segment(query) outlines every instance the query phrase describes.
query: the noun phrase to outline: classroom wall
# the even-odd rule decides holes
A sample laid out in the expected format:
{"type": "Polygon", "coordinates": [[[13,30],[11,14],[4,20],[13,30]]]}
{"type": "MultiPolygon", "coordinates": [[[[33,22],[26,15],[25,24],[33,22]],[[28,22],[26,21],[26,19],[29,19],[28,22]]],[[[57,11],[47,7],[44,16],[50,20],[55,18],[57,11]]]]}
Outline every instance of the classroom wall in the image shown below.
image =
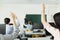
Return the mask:
{"type": "MultiPolygon", "coordinates": [[[[5,17],[9,17],[10,19],[9,15],[10,11],[14,12],[18,18],[19,19],[21,28],[23,28],[24,20],[26,14],[41,14],[41,9],[42,11],[41,6],[41,4],[1,4],[0,7],[0,24],[3,23],[4,23],[4,19],[5,17]]],[[[59,7],[60,9],[60,5],[55,5],[49,4],[51,5],[47,4],[46,3],[46,8],[47,20],[49,22],[53,22],[53,18],[52,17],[54,14],[55,13],[60,11],[59,7]]],[[[12,20],[11,21],[12,23],[12,20]]]]}

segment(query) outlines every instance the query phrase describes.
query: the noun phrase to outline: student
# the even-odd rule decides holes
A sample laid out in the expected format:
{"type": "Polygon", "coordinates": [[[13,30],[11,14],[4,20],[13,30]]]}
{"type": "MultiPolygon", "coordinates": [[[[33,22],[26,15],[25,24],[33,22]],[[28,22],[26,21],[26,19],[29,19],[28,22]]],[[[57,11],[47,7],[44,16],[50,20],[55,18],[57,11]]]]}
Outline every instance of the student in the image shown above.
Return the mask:
{"type": "Polygon", "coordinates": [[[42,12],[41,17],[41,21],[44,26],[44,28],[54,36],[54,40],[60,40],[60,12],[56,13],[53,17],[55,22],[56,27],[52,27],[45,19],[45,6],[46,5],[42,4],[42,12]]]}
{"type": "Polygon", "coordinates": [[[16,20],[17,20],[16,16],[12,13],[10,15],[13,20],[13,24],[15,29],[12,34],[8,34],[4,35],[0,34],[0,40],[13,40],[18,36],[19,30],[18,28],[20,24],[17,24],[16,20]]]}
{"type": "Polygon", "coordinates": [[[26,26],[26,29],[32,30],[32,21],[30,20],[28,20],[28,24],[24,26],[26,26]]]}
{"type": "Polygon", "coordinates": [[[6,18],[5,17],[4,22],[6,25],[6,34],[11,34],[12,33],[14,28],[13,29],[13,25],[10,25],[10,18],[6,18]]]}

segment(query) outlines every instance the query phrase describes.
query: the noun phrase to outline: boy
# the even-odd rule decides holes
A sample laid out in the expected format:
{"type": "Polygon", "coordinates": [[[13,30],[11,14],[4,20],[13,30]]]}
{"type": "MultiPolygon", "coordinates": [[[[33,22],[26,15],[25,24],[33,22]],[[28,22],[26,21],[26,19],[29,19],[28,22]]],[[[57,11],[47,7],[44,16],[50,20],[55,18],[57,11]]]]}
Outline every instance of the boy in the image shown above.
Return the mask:
{"type": "Polygon", "coordinates": [[[13,31],[13,25],[10,25],[10,18],[6,18],[5,17],[4,22],[6,25],[6,34],[11,34],[13,31]]]}
{"type": "Polygon", "coordinates": [[[19,32],[19,28],[18,28],[20,24],[17,24],[16,19],[17,21],[17,17],[11,12],[11,14],[10,15],[13,20],[13,24],[15,29],[12,34],[8,34],[4,35],[0,34],[0,40],[13,40],[17,37],[19,32]]]}

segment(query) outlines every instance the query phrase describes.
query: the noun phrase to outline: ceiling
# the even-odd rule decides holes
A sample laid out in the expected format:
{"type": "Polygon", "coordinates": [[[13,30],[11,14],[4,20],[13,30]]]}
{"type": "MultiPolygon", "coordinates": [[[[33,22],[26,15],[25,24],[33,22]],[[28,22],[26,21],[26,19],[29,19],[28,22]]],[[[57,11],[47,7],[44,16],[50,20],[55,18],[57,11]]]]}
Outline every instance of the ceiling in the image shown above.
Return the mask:
{"type": "Polygon", "coordinates": [[[39,4],[43,2],[47,4],[60,4],[60,0],[0,0],[0,4],[12,4],[10,3],[15,4],[26,4],[24,3],[29,4],[39,4]]]}

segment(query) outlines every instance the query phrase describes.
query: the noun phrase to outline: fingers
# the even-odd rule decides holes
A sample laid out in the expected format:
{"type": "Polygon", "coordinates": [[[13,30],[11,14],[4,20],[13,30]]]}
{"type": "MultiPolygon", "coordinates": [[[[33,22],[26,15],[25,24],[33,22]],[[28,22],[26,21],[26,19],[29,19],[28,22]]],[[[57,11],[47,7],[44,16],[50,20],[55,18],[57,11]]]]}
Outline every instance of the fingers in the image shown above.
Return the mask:
{"type": "Polygon", "coordinates": [[[45,13],[45,4],[43,3],[41,4],[42,8],[42,12],[45,13]]]}
{"type": "Polygon", "coordinates": [[[44,11],[45,8],[45,4],[43,2],[42,4],[42,8],[44,11]]]}
{"type": "Polygon", "coordinates": [[[14,19],[17,19],[17,16],[12,12],[10,12],[10,17],[14,19]]]}
{"type": "Polygon", "coordinates": [[[10,12],[11,17],[12,16],[14,16],[16,15],[12,12],[10,12]]]}
{"type": "Polygon", "coordinates": [[[15,19],[15,14],[12,12],[10,12],[10,17],[14,19],[15,19]]]}

